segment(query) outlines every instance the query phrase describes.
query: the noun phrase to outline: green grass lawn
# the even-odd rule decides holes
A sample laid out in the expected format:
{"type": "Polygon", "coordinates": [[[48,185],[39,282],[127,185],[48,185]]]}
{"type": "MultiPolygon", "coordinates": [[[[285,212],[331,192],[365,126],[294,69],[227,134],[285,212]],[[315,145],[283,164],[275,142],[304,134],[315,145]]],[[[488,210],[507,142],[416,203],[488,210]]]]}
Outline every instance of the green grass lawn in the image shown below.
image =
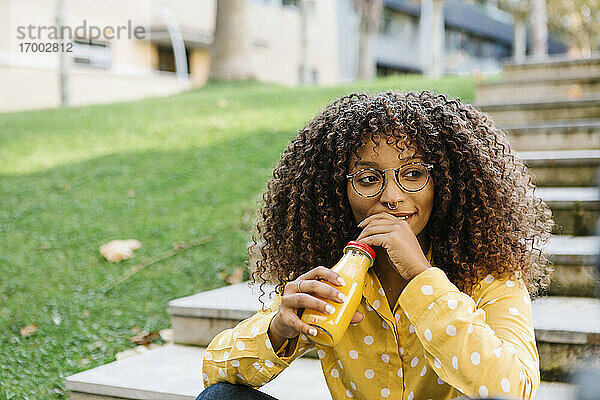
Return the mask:
{"type": "Polygon", "coordinates": [[[166,307],[169,300],[226,285],[221,276],[244,264],[259,201],[279,157],[300,128],[334,98],[353,91],[412,90],[429,89],[444,92],[468,102],[473,100],[475,83],[472,77],[449,77],[432,81],[419,76],[404,76],[332,87],[289,88],[249,82],[229,84],[221,83],[170,97],[107,105],[0,114],[0,399],[66,399],[65,377],[115,360],[116,353],[135,346],[129,339],[138,331],[157,331],[170,327],[166,307]],[[207,236],[213,241],[192,249],[144,269],[106,295],[100,291],[133,266],[172,249],[173,242],[190,242],[207,236]],[[136,238],[143,243],[133,259],[110,264],[98,253],[99,246],[116,238],[136,238]],[[23,338],[19,329],[32,324],[39,326],[33,335],[23,338]]]}

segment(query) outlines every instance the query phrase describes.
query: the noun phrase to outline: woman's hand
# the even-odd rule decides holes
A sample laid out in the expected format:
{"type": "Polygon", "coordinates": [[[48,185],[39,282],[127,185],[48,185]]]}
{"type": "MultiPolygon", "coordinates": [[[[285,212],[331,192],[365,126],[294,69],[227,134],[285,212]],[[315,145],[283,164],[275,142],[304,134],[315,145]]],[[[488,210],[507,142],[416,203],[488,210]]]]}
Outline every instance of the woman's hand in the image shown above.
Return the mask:
{"type": "Polygon", "coordinates": [[[408,222],[398,218],[386,212],[382,212],[368,217],[361,221],[358,226],[364,229],[356,240],[371,246],[379,246],[385,249],[389,258],[400,275],[406,280],[410,280],[419,273],[432,266],[431,265],[424,254],[419,243],[408,222]]]}
{"type": "MultiPolygon", "coordinates": [[[[280,308],[271,322],[269,333],[273,333],[281,338],[293,338],[302,333],[316,337],[316,329],[307,324],[300,319],[304,309],[309,308],[328,315],[327,306],[334,308],[321,299],[328,299],[341,304],[343,299],[339,290],[319,280],[327,281],[336,286],[344,284],[335,272],[323,266],[318,266],[285,285],[280,308]],[[314,330],[314,335],[309,331],[314,330]]],[[[364,315],[356,311],[350,323],[357,323],[363,320],[364,315]]],[[[274,348],[280,347],[273,343],[274,348]]]]}

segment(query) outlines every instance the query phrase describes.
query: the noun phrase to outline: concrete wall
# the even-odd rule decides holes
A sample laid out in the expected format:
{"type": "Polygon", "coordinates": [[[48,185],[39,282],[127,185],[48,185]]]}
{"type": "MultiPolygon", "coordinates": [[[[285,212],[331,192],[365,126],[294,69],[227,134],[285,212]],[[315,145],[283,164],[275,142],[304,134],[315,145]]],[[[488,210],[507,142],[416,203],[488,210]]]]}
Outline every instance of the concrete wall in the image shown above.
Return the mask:
{"type": "MultiPolygon", "coordinates": [[[[174,94],[190,86],[182,86],[172,74],[168,73],[153,72],[146,75],[140,74],[122,74],[105,71],[82,68],[72,68],[70,75],[69,91],[72,105],[79,105],[132,100],[141,98],[174,94]]],[[[0,111],[11,111],[55,107],[60,104],[59,79],[57,70],[21,67],[17,69],[0,64],[0,111]]]]}
{"type": "MultiPolygon", "coordinates": [[[[266,6],[249,1],[249,26],[251,61],[255,76],[262,81],[279,83],[289,85],[295,85],[300,83],[301,50],[301,19],[300,10],[295,7],[285,7],[276,5],[266,6]]],[[[335,21],[336,15],[336,2],[332,0],[315,1],[307,18],[307,57],[309,70],[316,71],[316,84],[331,84],[338,81],[338,47],[335,21]]]]}

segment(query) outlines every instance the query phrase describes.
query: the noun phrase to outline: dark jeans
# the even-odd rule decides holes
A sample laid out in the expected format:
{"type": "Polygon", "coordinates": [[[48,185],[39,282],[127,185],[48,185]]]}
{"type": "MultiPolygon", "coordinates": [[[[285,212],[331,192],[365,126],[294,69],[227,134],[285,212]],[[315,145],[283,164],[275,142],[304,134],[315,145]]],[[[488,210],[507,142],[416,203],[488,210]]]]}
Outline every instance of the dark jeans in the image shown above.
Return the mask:
{"type": "Polygon", "coordinates": [[[277,399],[267,394],[263,393],[248,386],[233,384],[226,382],[218,382],[208,387],[200,393],[196,400],[277,400],[277,399]]]}
{"type": "MultiPolygon", "coordinates": [[[[226,382],[218,382],[218,383],[211,385],[200,393],[196,400],[277,400],[277,399],[267,394],[263,393],[248,386],[233,384],[226,382]]],[[[487,400],[502,400],[504,399],[490,398],[487,400]]],[[[476,400],[480,398],[472,398],[474,400],[476,400]]]]}

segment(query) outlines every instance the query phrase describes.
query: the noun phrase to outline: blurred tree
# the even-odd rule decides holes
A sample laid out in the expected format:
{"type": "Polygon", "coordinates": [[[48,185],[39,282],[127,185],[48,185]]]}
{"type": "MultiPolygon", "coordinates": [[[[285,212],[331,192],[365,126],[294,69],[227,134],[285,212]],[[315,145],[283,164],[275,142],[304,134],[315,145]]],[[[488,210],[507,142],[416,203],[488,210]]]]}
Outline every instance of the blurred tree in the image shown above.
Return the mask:
{"type": "Polygon", "coordinates": [[[600,40],[600,0],[547,0],[548,20],[549,29],[554,32],[568,45],[570,54],[574,56],[583,57],[588,57],[593,52],[599,50],[600,40]]]}
{"type": "Polygon", "coordinates": [[[375,65],[372,53],[371,44],[373,35],[377,32],[380,18],[383,11],[383,0],[354,0],[354,6],[360,18],[358,58],[358,79],[371,79],[375,77],[375,65]]]}
{"type": "Polygon", "coordinates": [[[252,78],[252,72],[248,58],[247,6],[247,0],[217,0],[216,21],[214,39],[211,51],[211,62],[209,75],[209,79],[238,80],[252,78]]]}

